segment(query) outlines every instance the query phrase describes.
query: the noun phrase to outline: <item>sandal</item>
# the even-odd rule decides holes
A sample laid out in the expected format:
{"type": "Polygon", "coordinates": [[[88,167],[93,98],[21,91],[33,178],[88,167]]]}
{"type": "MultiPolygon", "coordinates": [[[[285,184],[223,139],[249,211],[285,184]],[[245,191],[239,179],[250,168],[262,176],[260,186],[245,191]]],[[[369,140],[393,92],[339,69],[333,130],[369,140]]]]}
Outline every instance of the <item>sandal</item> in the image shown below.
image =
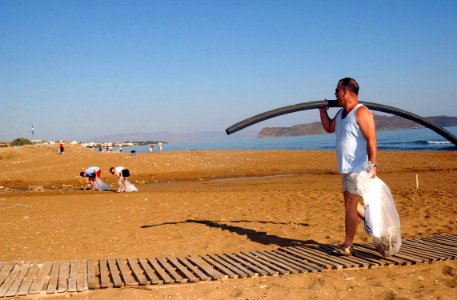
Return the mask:
{"type": "Polygon", "coordinates": [[[353,246],[352,245],[348,246],[341,245],[336,247],[332,250],[332,254],[339,256],[349,256],[351,255],[353,250],[353,246]]]}

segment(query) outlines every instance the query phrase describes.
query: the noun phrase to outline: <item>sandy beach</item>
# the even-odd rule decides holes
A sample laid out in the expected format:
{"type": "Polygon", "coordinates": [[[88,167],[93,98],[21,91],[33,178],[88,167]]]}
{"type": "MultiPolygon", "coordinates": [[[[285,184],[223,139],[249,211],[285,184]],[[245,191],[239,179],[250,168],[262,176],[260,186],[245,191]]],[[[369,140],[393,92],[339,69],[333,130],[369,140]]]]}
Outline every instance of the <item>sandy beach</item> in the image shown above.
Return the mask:
{"type": "MultiPolygon", "coordinates": [[[[335,153],[331,151],[191,151],[152,153],[96,153],[77,145],[66,145],[64,155],[57,154],[59,145],[36,145],[0,149],[0,261],[31,261],[171,256],[275,249],[282,246],[319,243],[340,243],[344,236],[344,218],[340,176],[337,172],[335,153]],[[139,193],[125,193],[82,191],[84,181],[78,173],[93,165],[102,168],[101,179],[113,188],[117,188],[116,178],[108,172],[110,166],[125,166],[131,171],[131,180],[139,189],[139,193]]],[[[320,273],[227,280],[206,283],[99,290],[72,294],[72,299],[454,299],[457,294],[457,262],[453,260],[428,264],[360,270],[331,271],[320,273]]],[[[391,188],[401,220],[403,239],[457,232],[457,152],[402,152],[380,151],[378,155],[378,174],[391,188]],[[419,179],[419,189],[416,188],[416,175],[419,179]]],[[[67,299],[69,294],[50,296],[43,295],[22,297],[17,299],[67,299]]],[[[369,242],[370,238],[359,225],[356,242],[369,242]]]]}

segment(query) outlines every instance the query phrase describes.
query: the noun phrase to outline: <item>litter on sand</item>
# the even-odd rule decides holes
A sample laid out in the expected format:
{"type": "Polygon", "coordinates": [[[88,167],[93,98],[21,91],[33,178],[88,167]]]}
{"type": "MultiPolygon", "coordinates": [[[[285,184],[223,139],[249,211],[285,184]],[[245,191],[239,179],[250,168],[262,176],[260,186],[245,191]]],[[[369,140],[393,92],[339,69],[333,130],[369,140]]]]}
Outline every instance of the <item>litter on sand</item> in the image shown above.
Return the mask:
{"type": "Polygon", "coordinates": [[[95,190],[100,191],[108,191],[112,189],[99,178],[97,177],[94,181],[94,186],[95,190]]]}
{"type": "Polygon", "coordinates": [[[125,191],[124,191],[124,187],[122,184],[121,186],[121,190],[119,191],[123,192],[138,192],[138,190],[135,185],[134,185],[128,181],[125,181],[125,191]]]}

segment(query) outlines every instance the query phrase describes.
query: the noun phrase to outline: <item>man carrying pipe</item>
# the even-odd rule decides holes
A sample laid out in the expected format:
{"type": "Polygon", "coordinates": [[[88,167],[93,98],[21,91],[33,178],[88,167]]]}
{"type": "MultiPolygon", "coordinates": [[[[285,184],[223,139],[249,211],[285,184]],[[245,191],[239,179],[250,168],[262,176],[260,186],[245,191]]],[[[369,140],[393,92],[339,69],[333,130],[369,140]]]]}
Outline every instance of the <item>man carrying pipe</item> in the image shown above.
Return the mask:
{"type": "Polygon", "coordinates": [[[357,181],[356,177],[350,175],[361,168],[368,161],[374,170],[373,177],[376,177],[376,163],[377,147],[374,117],[368,108],[358,101],[359,84],[352,78],[344,78],[339,81],[335,91],[338,105],[342,107],[332,120],[328,115],[328,107],[319,108],[320,112],[321,123],[326,131],[330,133],[336,132],[336,150],[339,173],[343,174],[343,188],[345,211],[345,241],[338,247],[334,249],[335,254],[343,255],[347,256],[351,254],[353,241],[359,221],[357,217],[364,218],[364,208],[361,202],[362,198],[357,191],[357,181]]]}

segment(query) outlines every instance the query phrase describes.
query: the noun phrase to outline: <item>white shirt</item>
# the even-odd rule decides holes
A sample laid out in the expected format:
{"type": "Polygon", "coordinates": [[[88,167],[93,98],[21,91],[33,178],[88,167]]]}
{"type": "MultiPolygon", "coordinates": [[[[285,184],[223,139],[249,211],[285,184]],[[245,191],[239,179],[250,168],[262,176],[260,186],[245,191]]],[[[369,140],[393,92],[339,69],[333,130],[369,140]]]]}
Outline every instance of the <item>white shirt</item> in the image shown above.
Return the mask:
{"type": "Polygon", "coordinates": [[[363,105],[359,103],[352,109],[344,119],[342,117],[344,109],[342,109],[337,113],[336,120],[336,149],[338,164],[338,171],[343,174],[351,173],[362,166],[368,160],[367,147],[367,142],[358,125],[356,119],[356,111],[363,105]]]}
{"type": "Polygon", "coordinates": [[[120,176],[121,173],[125,168],[121,166],[118,166],[120,167],[116,167],[114,170],[114,173],[118,176],[120,176]]]}

